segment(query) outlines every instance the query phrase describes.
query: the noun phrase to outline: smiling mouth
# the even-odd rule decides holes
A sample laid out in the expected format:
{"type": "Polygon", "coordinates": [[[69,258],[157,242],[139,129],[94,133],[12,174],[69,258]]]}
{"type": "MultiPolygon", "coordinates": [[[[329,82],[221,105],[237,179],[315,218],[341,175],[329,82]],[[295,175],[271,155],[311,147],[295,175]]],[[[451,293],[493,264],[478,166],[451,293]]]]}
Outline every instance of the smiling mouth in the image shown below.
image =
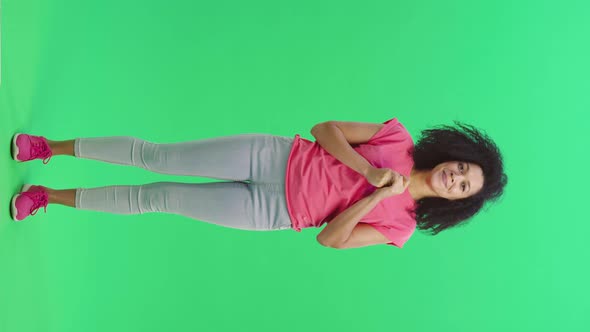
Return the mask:
{"type": "Polygon", "coordinates": [[[448,189],[447,180],[447,176],[444,170],[442,172],[442,177],[443,183],[446,189],[448,189]]]}

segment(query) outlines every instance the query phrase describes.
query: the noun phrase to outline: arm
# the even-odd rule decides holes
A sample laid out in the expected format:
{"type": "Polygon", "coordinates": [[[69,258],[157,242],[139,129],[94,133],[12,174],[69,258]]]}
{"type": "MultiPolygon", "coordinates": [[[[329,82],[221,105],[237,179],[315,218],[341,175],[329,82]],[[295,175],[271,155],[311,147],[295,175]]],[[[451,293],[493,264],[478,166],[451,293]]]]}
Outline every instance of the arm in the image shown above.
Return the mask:
{"type": "Polygon", "coordinates": [[[359,247],[378,244],[384,244],[391,241],[371,226],[366,224],[359,224],[359,221],[379,203],[383,197],[377,191],[360,200],[342,212],[327,224],[320,233],[316,237],[317,241],[324,246],[338,249],[359,247]]]}
{"type": "Polygon", "coordinates": [[[391,185],[376,189],[374,192],[360,200],[342,212],[331,221],[326,226],[317,236],[317,241],[322,245],[334,248],[347,248],[358,247],[376,244],[390,243],[389,239],[371,226],[366,224],[359,224],[360,220],[378,204],[383,199],[400,194],[408,188],[410,181],[408,178],[394,172],[391,185]]]}
{"type": "Polygon", "coordinates": [[[375,123],[344,122],[332,121],[328,121],[317,124],[311,129],[311,133],[315,138],[319,145],[338,160],[365,177],[371,166],[369,162],[352,148],[351,144],[357,144],[364,143],[370,140],[384,125],[375,123]]]}

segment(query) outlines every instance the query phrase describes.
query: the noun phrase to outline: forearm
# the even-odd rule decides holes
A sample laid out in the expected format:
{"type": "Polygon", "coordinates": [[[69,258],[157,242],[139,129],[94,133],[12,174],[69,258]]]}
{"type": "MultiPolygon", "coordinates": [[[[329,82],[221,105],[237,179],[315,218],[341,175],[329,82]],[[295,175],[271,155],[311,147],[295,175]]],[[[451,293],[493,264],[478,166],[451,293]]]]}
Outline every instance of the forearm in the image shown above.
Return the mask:
{"type": "Polygon", "coordinates": [[[349,144],[341,130],[335,125],[328,123],[323,123],[312,128],[312,133],[319,145],[335,158],[361,175],[365,175],[369,168],[372,166],[366,159],[353,149],[351,145],[349,144]]]}
{"type": "Polygon", "coordinates": [[[342,212],[327,224],[317,237],[318,242],[325,246],[334,247],[342,244],[347,241],[355,227],[364,216],[369,212],[380,202],[381,198],[374,193],[363,198],[342,212]]]}

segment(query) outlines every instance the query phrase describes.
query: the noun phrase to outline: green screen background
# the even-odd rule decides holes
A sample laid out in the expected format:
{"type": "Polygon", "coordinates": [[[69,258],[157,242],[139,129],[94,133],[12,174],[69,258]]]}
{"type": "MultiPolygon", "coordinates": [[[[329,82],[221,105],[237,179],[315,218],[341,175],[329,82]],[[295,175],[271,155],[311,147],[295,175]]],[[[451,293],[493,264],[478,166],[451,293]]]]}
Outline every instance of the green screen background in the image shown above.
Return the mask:
{"type": "Polygon", "coordinates": [[[589,252],[587,239],[590,228],[583,204],[588,195],[588,157],[590,93],[590,3],[584,0],[406,1],[275,1],[35,0],[2,0],[2,81],[0,89],[1,183],[0,244],[0,332],[54,331],[455,331],[589,331],[589,252]],[[56,140],[86,137],[125,135],[165,143],[244,133],[264,133],[313,139],[308,130],[316,123],[328,120],[381,122],[397,116],[417,139],[421,129],[458,120],[484,128],[503,150],[509,181],[503,200],[465,226],[433,237],[416,232],[402,251],[386,245],[340,251],[319,246],[314,239],[318,231],[248,232],[224,228],[178,216],[159,214],[124,216],[53,206],[20,224],[11,221],[8,210],[11,196],[26,182],[60,189],[163,181],[206,182],[210,179],[161,175],[134,168],[66,157],[54,157],[47,166],[38,161],[16,164],[9,155],[10,139],[15,132],[27,132],[56,140]]]}

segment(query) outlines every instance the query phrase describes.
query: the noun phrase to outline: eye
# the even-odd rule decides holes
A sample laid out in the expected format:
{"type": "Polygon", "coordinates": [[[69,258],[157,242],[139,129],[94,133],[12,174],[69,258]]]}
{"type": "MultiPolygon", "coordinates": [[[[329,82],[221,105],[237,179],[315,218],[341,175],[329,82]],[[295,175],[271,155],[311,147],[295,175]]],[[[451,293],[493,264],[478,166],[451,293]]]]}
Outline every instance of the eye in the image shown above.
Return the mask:
{"type": "Polygon", "coordinates": [[[461,184],[461,188],[463,192],[465,192],[466,186],[465,182],[464,182],[462,183],[461,184]]]}
{"type": "Polygon", "coordinates": [[[458,166],[459,169],[462,174],[464,170],[464,166],[463,163],[459,163],[458,166]]]}

